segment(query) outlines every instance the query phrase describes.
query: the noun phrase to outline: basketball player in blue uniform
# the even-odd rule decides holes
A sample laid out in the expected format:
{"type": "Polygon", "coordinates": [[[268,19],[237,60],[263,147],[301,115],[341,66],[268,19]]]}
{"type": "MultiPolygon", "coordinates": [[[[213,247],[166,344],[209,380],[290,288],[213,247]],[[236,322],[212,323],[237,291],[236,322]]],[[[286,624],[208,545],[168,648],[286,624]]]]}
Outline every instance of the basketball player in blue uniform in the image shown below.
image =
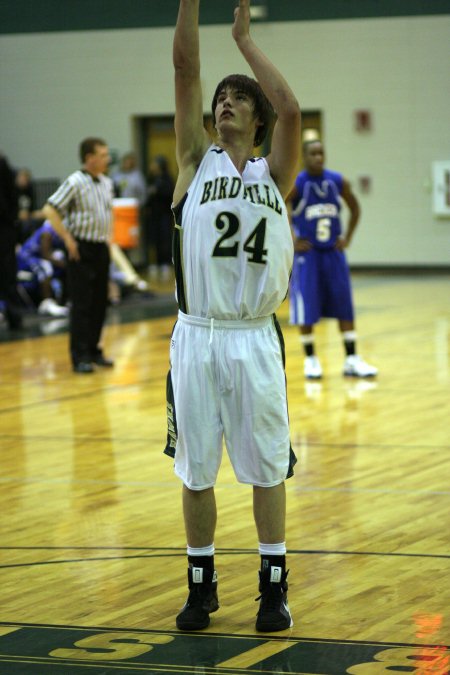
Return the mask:
{"type": "Polygon", "coordinates": [[[217,578],[214,561],[214,540],[216,517],[214,487],[221,460],[223,439],[238,481],[253,486],[253,504],[261,561],[259,587],[261,596],[255,629],[262,631],[279,631],[291,627],[292,620],[287,601],[285,525],[285,479],[291,475],[295,458],[290,447],[282,335],[274,314],[286,296],[293,259],[293,242],[284,200],[294,185],[300,140],[300,112],[297,100],[281,74],[254,43],[250,35],[250,0],[239,0],[231,35],[256,79],[241,75],[229,75],[218,84],[211,106],[217,137],[214,143],[204,128],[199,55],[199,0],[180,0],[173,50],[176,100],[175,132],[179,173],[174,193],[175,230],[173,252],[179,313],[171,340],[168,385],[168,415],[169,429],[166,453],[175,457],[174,471],[183,483],[183,510],[187,540],[189,596],[176,621],[179,630],[196,630],[208,627],[211,613],[218,609],[217,578]],[[277,114],[269,156],[254,158],[254,147],[262,143],[272,119],[274,108],[277,114]]]}
{"type": "Polygon", "coordinates": [[[33,277],[31,281],[23,282],[29,291],[38,291],[40,296],[38,311],[41,314],[59,317],[67,316],[69,311],[67,307],[60,306],[53,297],[54,293],[53,289],[55,280],[62,284],[65,277],[66,259],[63,239],[59,237],[48,221],[44,221],[42,225],[34,231],[17,252],[17,265],[19,272],[33,272],[33,277]]]}
{"type": "Polygon", "coordinates": [[[349,246],[360,216],[359,205],[349,183],[341,174],[324,168],[324,151],[322,143],[317,139],[303,144],[305,170],[297,176],[294,189],[290,196],[292,209],[291,213],[295,253],[290,289],[290,322],[300,326],[301,340],[305,351],[304,374],[307,379],[321,379],[322,369],[314,348],[313,326],[323,317],[336,318],[342,335],[346,354],[343,370],[343,375],[357,377],[373,377],[377,375],[377,369],[365,362],[356,352],[356,337],[350,275],[344,249],[349,246]],[[341,225],[341,198],[347,204],[350,214],[347,230],[344,235],[341,225]]]}

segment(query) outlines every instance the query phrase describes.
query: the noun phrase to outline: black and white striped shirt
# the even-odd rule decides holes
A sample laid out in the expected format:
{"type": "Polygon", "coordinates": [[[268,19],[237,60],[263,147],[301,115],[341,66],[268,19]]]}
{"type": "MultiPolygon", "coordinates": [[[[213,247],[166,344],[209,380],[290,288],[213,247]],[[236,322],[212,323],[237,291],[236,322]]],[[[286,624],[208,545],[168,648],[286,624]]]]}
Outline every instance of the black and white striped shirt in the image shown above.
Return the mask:
{"type": "Polygon", "coordinates": [[[109,177],[102,175],[95,177],[83,170],[79,170],[68,176],[55,193],[48,198],[48,203],[56,209],[64,219],[64,224],[73,236],[78,239],[94,242],[108,242],[111,234],[112,218],[112,205],[114,194],[113,182],[109,177]]]}

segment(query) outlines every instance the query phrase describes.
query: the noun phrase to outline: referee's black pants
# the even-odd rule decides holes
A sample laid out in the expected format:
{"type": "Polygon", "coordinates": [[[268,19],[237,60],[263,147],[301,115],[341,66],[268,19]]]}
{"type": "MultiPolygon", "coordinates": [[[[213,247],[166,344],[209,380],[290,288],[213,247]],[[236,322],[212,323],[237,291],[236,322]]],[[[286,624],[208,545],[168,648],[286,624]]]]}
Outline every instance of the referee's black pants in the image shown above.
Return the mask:
{"type": "Polygon", "coordinates": [[[108,296],[109,267],[110,261],[109,246],[104,243],[95,243],[77,239],[80,261],[69,260],[67,269],[69,294],[72,304],[70,319],[70,352],[73,365],[82,362],[90,362],[101,353],[100,341],[102,329],[106,315],[108,296]]]}

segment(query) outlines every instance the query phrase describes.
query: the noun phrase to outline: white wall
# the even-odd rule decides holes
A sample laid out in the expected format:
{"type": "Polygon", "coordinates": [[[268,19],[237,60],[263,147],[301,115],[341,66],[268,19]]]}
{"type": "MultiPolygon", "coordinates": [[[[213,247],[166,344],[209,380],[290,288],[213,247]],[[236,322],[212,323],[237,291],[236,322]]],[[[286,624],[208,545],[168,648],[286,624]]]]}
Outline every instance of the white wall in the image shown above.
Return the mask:
{"type": "MultiPolygon", "coordinates": [[[[253,26],[254,37],[284,73],[305,109],[322,109],[328,165],[350,179],[362,205],[363,217],[349,255],[352,264],[449,265],[450,239],[450,220],[436,220],[431,211],[431,161],[450,159],[450,94],[448,71],[450,60],[450,16],[263,24],[253,26]],[[370,133],[360,134],[353,129],[353,110],[371,109],[375,128],[370,133]],[[363,175],[372,176],[372,192],[366,195],[358,193],[357,177],[363,175]]],[[[171,56],[172,29],[139,29],[135,30],[15,35],[0,37],[0,146],[15,167],[28,166],[36,178],[64,177],[78,166],[77,149],[79,141],[87,135],[100,135],[121,152],[132,148],[132,116],[139,115],[172,114],[174,107],[171,56]]],[[[225,25],[201,28],[202,68],[206,111],[218,80],[230,72],[249,72],[225,25]]]]}

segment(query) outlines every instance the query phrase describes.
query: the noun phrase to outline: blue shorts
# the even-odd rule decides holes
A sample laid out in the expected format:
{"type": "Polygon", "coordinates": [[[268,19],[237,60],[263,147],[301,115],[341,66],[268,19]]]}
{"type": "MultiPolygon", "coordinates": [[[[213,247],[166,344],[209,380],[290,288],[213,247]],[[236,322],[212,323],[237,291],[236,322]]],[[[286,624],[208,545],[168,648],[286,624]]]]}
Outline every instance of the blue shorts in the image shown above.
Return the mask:
{"type": "Polygon", "coordinates": [[[345,254],[337,249],[319,249],[313,248],[308,251],[295,254],[290,286],[290,323],[298,325],[312,325],[316,323],[322,318],[334,318],[345,321],[353,321],[354,315],[349,269],[345,254]]]}

